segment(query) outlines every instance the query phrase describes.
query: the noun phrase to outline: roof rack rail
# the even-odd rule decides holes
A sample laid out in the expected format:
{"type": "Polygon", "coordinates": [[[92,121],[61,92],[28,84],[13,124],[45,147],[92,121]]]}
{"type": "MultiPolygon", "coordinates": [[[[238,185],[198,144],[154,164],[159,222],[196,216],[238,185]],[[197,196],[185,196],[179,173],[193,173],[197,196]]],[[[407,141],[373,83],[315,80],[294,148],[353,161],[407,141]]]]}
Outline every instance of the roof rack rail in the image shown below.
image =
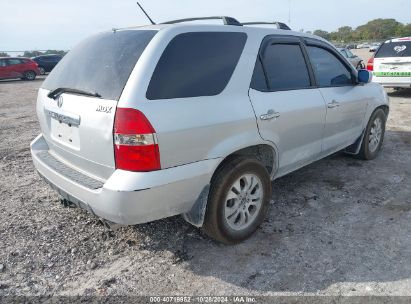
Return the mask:
{"type": "Polygon", "coordinates": [[[287,25],[285,23],[279,22],[247,22],[245,23],[241,23],[244,25],[258,25],[262,24],[271,25],[275,25],[279,28],[277,29],[290,30],[292,29],[287,25]]]}
{"type": "Polygon", "coordinates": [[[181,19],[164,22],[163,24],[173,24],[185,22],[201,20],[222,20],[224,23],[224,25],[241,26],[243,25],[239,22],[239,21],[232,17],[224,16],[214,16],[210,17],[203,17],[191,18],[181,19]]]}

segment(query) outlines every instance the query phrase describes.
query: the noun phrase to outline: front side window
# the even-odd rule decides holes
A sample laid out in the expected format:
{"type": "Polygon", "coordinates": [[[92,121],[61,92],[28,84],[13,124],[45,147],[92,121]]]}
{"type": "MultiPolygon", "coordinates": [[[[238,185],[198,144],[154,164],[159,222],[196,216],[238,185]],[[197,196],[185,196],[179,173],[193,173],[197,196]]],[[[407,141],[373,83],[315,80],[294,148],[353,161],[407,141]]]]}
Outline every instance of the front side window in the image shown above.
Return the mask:
{"type": "Polygon", "coordinates": [[[338,86],[353,85],[353,82],[351,73],[339,59],[335,55],[328,51],[322,48],[313,46],[308,46],[307,49],[317,82],[320,87],[329,87],[338,86]]]}
{"type": "Polygon", "coordinates": [[[234,32],[192,32],[178,35],[173,38],[162,54],[152,76],[146,95],[149,100],[181,98],[218,95],[225,89],[239,61],[248,36],[244,33],[234,32]]]}
{"type": "Polygon", "coordinates": [[[310,87],[311,84],[308,69],[301,49],[298,44],[273,44],[267,47],[263,55],[263,63],[267,75],[269,88],[271,91],[282,90],[288,90],[306,88],[310,87]]]}
{"type": "Polygon", "coordinates": [[[346,51],[348,58],[352,58],[356,56],[349,50],[347,48],[346,51]]]}
{"type": "Polygon", "coordinates": [[[348,58],[349,57],[346,51],[342,49],[341,51],[340,49],[340,53],[345,57],[348,58]]]}
{"type": "Polygon", "coordinates": [[[4,67],[8,64],[6,64],[6,60],[0,60],[0,67],[4,67]]]}

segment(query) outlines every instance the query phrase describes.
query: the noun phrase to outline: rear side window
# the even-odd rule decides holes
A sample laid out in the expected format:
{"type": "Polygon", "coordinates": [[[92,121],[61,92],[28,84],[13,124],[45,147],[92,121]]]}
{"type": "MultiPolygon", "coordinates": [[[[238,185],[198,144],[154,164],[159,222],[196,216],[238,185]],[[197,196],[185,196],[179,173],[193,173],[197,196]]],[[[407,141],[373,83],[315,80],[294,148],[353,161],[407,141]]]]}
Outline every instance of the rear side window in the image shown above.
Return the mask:
{"type": "Polygon", "coordinates": [[[237,65],[245,45],[247,38],[246,33],[228,32],[193,32],[178,35],[171,41],[164,51],[153,73],[147,92],[146,97],[150,100],[182,98],[205,96],[212,96],[220,94],[227,85],[237,65]]]}
{"type": "Polygon", "coordinates": [[[307,67],[303,54],[299,45],[293,44],[274,44],[267,47],[263,55],[263,63],[268,79],[268,83],[271,91],[282,90],[288,90],[306,88],[310,87],[310,79],[307,67]]]}
{"type": "Polygon", "coordinates": [[[19,59],[8,59],[8,64],[11,65],[18,65],[22,63],[23,62],[19,59]]]}
{"type": "Polygon", "coordinates": [[[138,60],[148,44],[158,31],[132,30],[125,31],[107,32],[99,34],[87,39],[78,45],[66,55],[52,71],[43,84],[43,88],[50,90],[54,90],[58,88],[67,88],[85,91],[92,93],[97,93],[105,99],[109,99],[118,100],[131,73],[138,60]]]}
{"type": "Polygon", "coordinates": [[[401,41],[399,42],[395,42],[385,43],[383,44],[375,55],[375,58],[392,57],[411,57],[411,41],[401,41]]]}
{"type": "Polygon", "coordinates": [[[312,66],[319,86],[324,87],[340,86],[351,85],[353,84],[352,76],[350,71],[335,55],[328,51],[322,48],[312,46],[308,46],[307,48],[312,66]]]}

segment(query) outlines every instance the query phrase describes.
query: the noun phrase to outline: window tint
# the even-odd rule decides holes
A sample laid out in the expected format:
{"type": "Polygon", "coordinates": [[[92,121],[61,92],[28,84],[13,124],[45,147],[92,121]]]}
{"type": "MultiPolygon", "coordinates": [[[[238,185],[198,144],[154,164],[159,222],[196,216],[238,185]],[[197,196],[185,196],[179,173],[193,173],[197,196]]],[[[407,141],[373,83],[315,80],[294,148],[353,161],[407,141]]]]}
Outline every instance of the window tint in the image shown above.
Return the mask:
{"type": "Polygon", "coordinates": [[[349,57],[347,53],[344,49],[341,49],[340,52],[344,57],[348,58],[349,57]]]}
{"type": "Polygon", "coordinates": [[[299,45],[277,44],[268,46],[263,55],[263,63],[267,74],[270,90],[284,90],[304,88],[310,87],[310,78],[303,54],[299,45]]]}
{"type": "Polygon", "coordinates": [[[330,52],[324,49],[318,47],[308,46],[308,51],[313,69],[319,86],[324,87],[336,86],[351,85],[353,84],[351,73],[339,59],[334,55],[330,52]]]}
{"type": "Polygon", "coordinates": [[[68,53],[51,72],[43,84],[43,88],[50,90],[58,88],[67,88],[81,90],[100,94],[105,99],[109,99],[118,100],[130,75],[138,60],[148,44],[157,32],[156,31],[134,30],[123,30],[121,31],[101,33],[85,40],[68,53]]]}
{"type": "Polygon", "coordinates": [[[260,91],[267,91],[268,89],[267,84],[262,65],[260,58],[257,58],[256,64],[254,69],[252,81],[250,87],[253,89],[260,91]]]}
{"type": "Polygon", "coordinates": [[[6,60],[0,60],[0,67],[4,67],[8,64],[6,64],[6,60]]]}
{"type": "Polygon", "coordinates": [[[153,73],[147,92],[147,98],[151,100],[218,95],[222,92],[228,83],[236,67],[242,53],[247,37],[245,33],[225,32],[195,32],[181,34],[175,37],[169,44],[164,51],[153,73]]]}
{"type": "Polygon", "coordinates": [[[375,56],[375,58],[389,57],[411,57],[411,41],[402,41],[400,42],[396,42],[384,43],[380,48],[375,56]]]}

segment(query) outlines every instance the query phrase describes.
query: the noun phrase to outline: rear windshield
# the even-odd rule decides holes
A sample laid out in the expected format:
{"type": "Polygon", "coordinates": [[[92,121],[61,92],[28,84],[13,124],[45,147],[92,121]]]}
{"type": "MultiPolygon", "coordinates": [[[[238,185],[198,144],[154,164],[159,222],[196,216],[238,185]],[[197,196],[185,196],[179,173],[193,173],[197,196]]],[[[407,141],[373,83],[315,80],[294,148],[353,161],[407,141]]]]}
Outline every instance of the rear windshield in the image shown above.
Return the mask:
{"type": "Polygon", "coordinates": [[[178,35],[169,43],[161,57],[153,74],[146,95],[149,100],[181,98],[218,95],[222,92],[228,83],[236,67],[244,48],[247,38],[246,33],[232,32],[193,32],[178,35]]]}
{"type": "Polygon", "coordinates": [[[396,42],[384,43],[378,51],[376,55],[375,54],[375,58],[390,57],[411,57],[411,41],[404,41],[400,42],[396,42]]]}
{"type": "Polygon", "coordinates": [[[102,98],[107,99],[118,100],[131,73],[138,60],[148,44],[158,31],[146,31],[126,30],[128,31],[105,32],[86,39],[69,52],[59,63],[49,75],[43,84],[43,88],[50,90],[54,90],[58,88],[69,88],[99,94],[102,98]]]}

